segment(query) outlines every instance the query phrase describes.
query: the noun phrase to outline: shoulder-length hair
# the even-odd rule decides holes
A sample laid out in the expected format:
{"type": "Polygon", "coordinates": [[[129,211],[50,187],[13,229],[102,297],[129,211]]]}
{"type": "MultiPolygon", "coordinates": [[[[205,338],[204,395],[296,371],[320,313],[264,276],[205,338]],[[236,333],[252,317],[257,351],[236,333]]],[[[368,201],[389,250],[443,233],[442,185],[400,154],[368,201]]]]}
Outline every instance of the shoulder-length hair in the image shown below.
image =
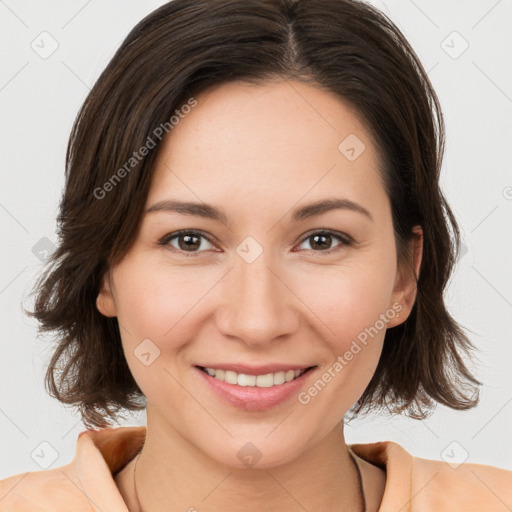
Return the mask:
{"type": "Polygon", "coordinates": [[[467,409],[478,403],[478,382],[463,361],[474,347],[445,307],[443,293],[459,251],[460,235],[456,220],[440,189],[439,178],[444,146],[444,124],[438,99],[424,68],[406,39],[389,18],[373,7],[356,0],[172,0],[149,14],[131,30],[89,93],[76,118],[67,147],[64,191],[57,220],[58,245],[33,290],[36,295],[34,310],[27,313],[40,321],[40,332],[57,331],[57,345],[47,369],[45,383],[51,396],[79,408],[85,425],[108,426],[122,408],[140,411],[145,406],[144,396],[132,376],[124,356],[117,319],[104,317],[95,306],[103,274],[126,254],[136,238],[159,147],[142,153],[141,148],[155,140],[155,129],[172,137],[171,117],[201,91],[235,80],[257,83],[286,79],[302,81],[328,90],[353,107],[374,138],[381,160],[381,171],[390,201],[399,264],[413,268],[407,247],[415,224],[423,228],[423,258],[417,282],[417,297],[411,313],[402,324],[387,330],[379,365],[365,391],[353,408],[354,414],[380,406],[417,418],[425,417],[437,402],[455,409],[467,409]]]}

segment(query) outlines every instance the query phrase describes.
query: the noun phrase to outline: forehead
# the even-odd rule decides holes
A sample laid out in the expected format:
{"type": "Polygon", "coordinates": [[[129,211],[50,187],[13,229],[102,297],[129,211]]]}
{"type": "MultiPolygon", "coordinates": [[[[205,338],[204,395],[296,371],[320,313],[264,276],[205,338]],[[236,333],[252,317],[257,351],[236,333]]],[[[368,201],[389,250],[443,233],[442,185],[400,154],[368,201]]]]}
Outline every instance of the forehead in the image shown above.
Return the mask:
{"type": "Polygon", "coordinates": [[[218,204],[237,203],[248,205],[254,200],[254,206],[260,209],[265,205],[278,204],[283,208],[290,208],[299,201],[307,203],[337,191],[352,200],[365,204],[385,199],[377,152],[369,133],[354,110],[333,93],[310,85],[292,81],[283,81],[261,85],[233,82],[207,90],[196,97],[197,105],[182,116],[164,140],[160,149],[147,203],[153,203],[171,196],[192,201],[205,201],[218,204]]]}

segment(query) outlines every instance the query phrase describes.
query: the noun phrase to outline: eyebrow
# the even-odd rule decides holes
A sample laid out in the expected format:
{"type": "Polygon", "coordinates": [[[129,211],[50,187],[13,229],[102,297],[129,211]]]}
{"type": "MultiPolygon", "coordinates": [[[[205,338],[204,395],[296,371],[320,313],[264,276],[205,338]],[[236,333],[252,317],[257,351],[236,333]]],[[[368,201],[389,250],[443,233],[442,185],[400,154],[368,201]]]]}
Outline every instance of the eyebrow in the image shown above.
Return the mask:
{"type": "MultiPolygon", "coordinates": [[[[197,216],[210,219],[228,224],[228,217],[222,210],[205,203],[186,202],[182,201],[168,199],[157,202],[147,209],[145,213],[160,212],[173,212],[185,215],[197,216]]],[[[352,211],[362,214],[373,221],[371,213],[365,208],[359,204],[347,199],[326,199],[318,202],[312,203],[297,209],[292,212],[291,220],[295,222],[316,216],[337,209],[352,211]]]]}

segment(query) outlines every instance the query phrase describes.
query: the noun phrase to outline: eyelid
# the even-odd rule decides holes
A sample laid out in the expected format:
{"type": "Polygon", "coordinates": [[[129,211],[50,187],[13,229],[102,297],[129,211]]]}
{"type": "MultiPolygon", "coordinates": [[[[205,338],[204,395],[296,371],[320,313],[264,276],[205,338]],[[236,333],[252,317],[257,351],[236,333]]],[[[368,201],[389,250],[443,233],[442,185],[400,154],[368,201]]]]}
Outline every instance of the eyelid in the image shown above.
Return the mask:
{"type": "MultiPolygon", "coordinates": [[[[166,234],[158,241],[158,245],[164,246],[168,246],[170,241],[180,236],[185,234],[194,235],[201,237],[207,240],[210,244],[214,245],[212,238],[201,230],[193,229],[184,229],[180,230],[166,234]]],[[[205,250],[199,251],[194,252],[194,251],[189,252],[180,250],[175,248],[171,248],[175,251],[180,253],[186,256],[193,256],[198,255],[206,251],[205,250]]]]}
{"type": "Polygon", "coordinates": [[[316,234],[325,234],[332,235],[337,237],[347,244],[354,242],[353,238],[346,233],[331,229],[327,228],[318,228],[309,231],[302,235],[300,239],[302,241],[316,234]]]}
{"type": "MultiPolygon", "coordinates": [[[[326,228],[318,228],[309,231],[302,235],[297,245],[300,245],[309,238],[310,238],[314,235],[329,235],[341,241],[342,243],[328,250],[318,251],[308,250],[319,255],[327,255],[337,251],[339,248],[351,245],[355,243],[354,239],[345,233],[326,228]]],[[[191,234],[206,239],[209,243],[214,244],[212,237],[200,230],[194,229],[183,229],[164,235],[158,242],[158,244],[164,247],[168,245],[170,241],[184,234],[191,234]]],[[[192,256],[198,256],[207,250],[189,252],[178,249],[171,248],[187,257],[192,256]]]]}
{"type": "Polygon", "coordinates": [[[344,247],[353,245],[355,243],[354,239],[345,233],[337,231],[332,229],[324,228],[320,228],[309,231],[303,235],[302,235],[298,244],[299,246],[303,243],[308,239],[315,235],[328,235],[341,241],[342,243],[332,248],[327,250],[320,251],[308,250],[316,255],[320,256],[325,255],[329,255],[336,252],[344,247]]]}

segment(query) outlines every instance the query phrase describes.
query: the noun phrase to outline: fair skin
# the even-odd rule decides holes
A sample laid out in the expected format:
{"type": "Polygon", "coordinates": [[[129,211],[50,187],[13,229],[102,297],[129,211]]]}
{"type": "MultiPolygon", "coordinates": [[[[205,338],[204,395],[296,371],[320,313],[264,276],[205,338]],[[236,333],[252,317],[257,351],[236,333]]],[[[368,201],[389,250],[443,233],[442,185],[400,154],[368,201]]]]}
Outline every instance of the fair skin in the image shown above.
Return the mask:
{"type": "MultiPolygon", "coordinates": [[[[124,351],[132,374],[148,400],[146,441],[137,464],[137,491],[144,510],[217,511],[306,510],[359,511],[357,475],[343,435],[343,417],[363,392],[376,369],[386,330],[406,320],[417,294],[414,276],[402,271],[397,262],[390,203],[383,186],[376,147],[355,112],[334,95],[307,84],[285,81],[261,86],[232,82],[197,95],[198,105],[177,124],[161,146],[145,208],[167,199],[211,204],[226,213],[227,222],[166,211],[146,212],[132,248],[105,276],[96,304],[102,315],[118,317],[124,351]],[[258,365],[277,362],[315,367],[306,377],[301,391],[309,389],[362,332],[395,306],[401,304],[400,317],[394,316],[307,405],[299,402],[296,395],[266,410],[248,411],[226,402],[209,387],[196,366],[243,362],[258,365]],[[347,199],[366,209],[370,216],[348,209],[335,209],[307,218],[292,220],[292,211],[308,204],[333,197],[347,199]],[[352,162],[337,147],[350,134],[355,134],[367,148],[352,162]],[[133,352],[145,338],[159,348],[161,354],[146,367],[133,352]],[[158,245],[160,239],[179,230],[202,231],[189,253],[183,236],[169,240],[166,246],[158,245]],[[262,456],[254,466],[248,467],[236,454],[250,441],[262,456]],[[236,251],[240,244],[254,254],[256,245],[244,245],[247,236],[263,251],[251,264],[236,251]],[[313,234],[324,229],[345,234],[355,241],[347,245],[334,236],[314,240],[313,234]]],[[[386,477],[381,469],[359,459],[368,512],[378,510],[386,477]]],[[[115,478],[130,511],[140,512],[133,491],[133,460],[115,478]]],[[[419,272],[422,237],[411,249],[419,272]]]]}

